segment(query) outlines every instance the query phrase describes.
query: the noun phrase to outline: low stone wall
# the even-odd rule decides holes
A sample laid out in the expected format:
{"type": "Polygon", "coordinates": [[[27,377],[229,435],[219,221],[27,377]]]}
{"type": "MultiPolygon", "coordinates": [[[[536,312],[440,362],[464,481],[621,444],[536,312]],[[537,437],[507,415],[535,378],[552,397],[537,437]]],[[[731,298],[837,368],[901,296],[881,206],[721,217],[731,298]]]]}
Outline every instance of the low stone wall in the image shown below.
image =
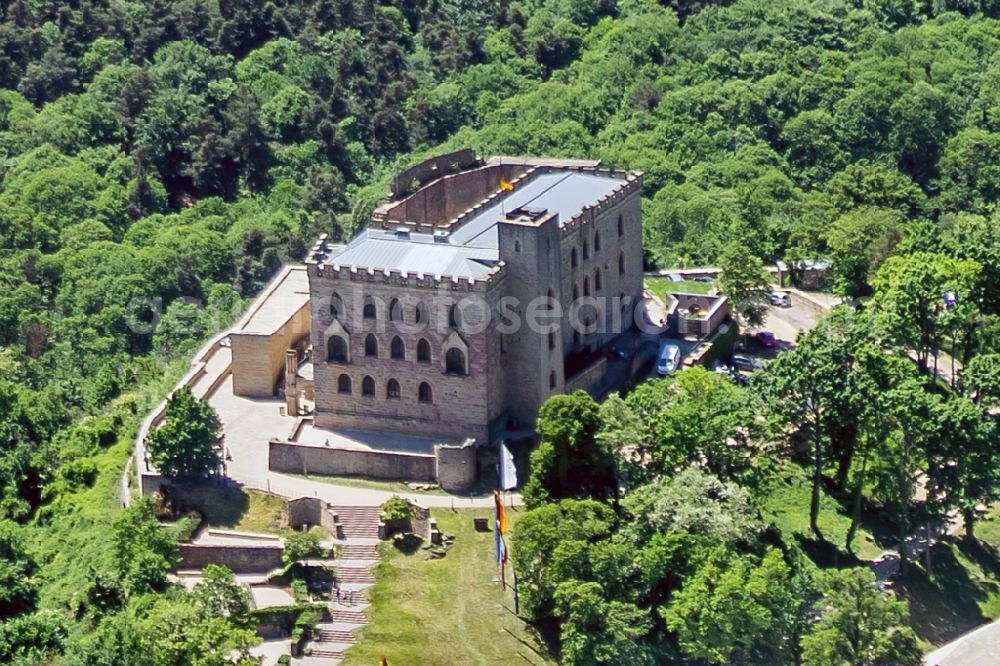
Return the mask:
{"type": "Polygon", "coordinates": [[[435,456],[426,454],[411,454],[383,451],[355,450],[278,441],[273,439],[269,444],[269,470],[297,474],[352,475],[394,480],[435,481],[435,456]]]}
{"type": "Polygon", "coordinates": [[[284,547],[280,544],[268,544],[254,545],[244,544],[234,545],[182,543],[178,547],[179,561],[174,570],[200,570],[210,564],[226,566],[235,573],[264,573],[283,566],[282,556],[284,547]]]}
{"type": "Polygon", "coordinates": [[[606,372],[607,366],[607,359],[603,356],[592,364],[567,380],[565,386],[565,392],[568,394],[580,389],[587,390],[596,385],[602,380],[606,372]]]}
{"type": "Polygon", "coordinates": [[[327,531],[333,538],[339,538],[335,517],[328,504],[324,501],[314,497],[303,497],[288,501],[288,514],[290,526],[296,530],[305,525],[313,526],[318,525],[327,531]]]}

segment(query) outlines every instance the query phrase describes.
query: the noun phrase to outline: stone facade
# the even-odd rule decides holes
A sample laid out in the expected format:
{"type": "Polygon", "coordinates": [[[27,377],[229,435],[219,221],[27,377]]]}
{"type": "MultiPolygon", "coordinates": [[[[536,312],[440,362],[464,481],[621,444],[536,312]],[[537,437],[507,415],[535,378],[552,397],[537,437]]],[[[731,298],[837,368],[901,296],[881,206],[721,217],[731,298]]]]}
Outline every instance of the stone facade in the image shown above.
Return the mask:
{"type": "Polygon", "coordinates": [[[395,193],[373,216],[372,227],[408,240],[410,233],[434,233],[434,244],[394,247],[383,256],[373,252],[368,266],[338,262],[338,249],[321,238],[307,259],[314,368],[315,420],[319,427],[364,429],[477,440],[486,444],[508,429],[531,427],[545,398],[581,383],[578,374],[591,370],[610,340],[632,325],[632,311],[642,294],[641,174],[608,171],[593,163],[519,160],[513,163],[477,162],[472,165],[465,155],[413,169],[421,186],[414,193],[395,193]],[[479,261],[489,269],[471,277],[393,268],[394,252],[433,250],[452,233],[482,222],[483,214],[514,194],[497,190],[501,173],[519,189],[537,179],[583,174],[604,184],[606,191],[586,200],[587,192],[569,192],[573,199],[590,201],[562,220],[558,210],[520,206],[495,221],[496,246],[492,259],[479,261]],[[529,317],[542,322],[543,328],[524,324],[529,317]],[[546,298],[556,304],[556,310],[545,310],[546,298]],[[557,325],[553,332],[544,327],[547,320],[557,325]]]}

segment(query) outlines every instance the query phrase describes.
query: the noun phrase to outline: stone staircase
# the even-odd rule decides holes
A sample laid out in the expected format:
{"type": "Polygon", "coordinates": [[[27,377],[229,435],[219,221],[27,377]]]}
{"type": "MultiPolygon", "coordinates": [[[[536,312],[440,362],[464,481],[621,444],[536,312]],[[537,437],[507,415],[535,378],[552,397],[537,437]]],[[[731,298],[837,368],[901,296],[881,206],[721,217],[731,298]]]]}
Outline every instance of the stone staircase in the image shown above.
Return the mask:
{"type": "Polygon", "coordinates": [[[337,583],[343,595],[339,601],[333,600],[328,605],[330,621],[316,625],[314,639],[307,646],[310,665],[321,659],[331,665],[339,663],[347,649],[357,642],[355,631],[368,622],[366,611],[368,604],[366,589],[375,582],[373,568],[378,560],[378,528],[381,516],[381,508],[368,506],[337,506],[331,508],[337,515],[344,538],[338,542],[338,555],[333,567],[337,583]],[[348,604],[345,599],[348,590],[351,594],[352,603],[348,604]]]}
{"type": "Polygon", "coordinates": [[[342,526],[345,539],[378,539],[378,527],[382,510],[377,506],[336,506],[331,509],[337,514],[339,521],[342,526]]]}

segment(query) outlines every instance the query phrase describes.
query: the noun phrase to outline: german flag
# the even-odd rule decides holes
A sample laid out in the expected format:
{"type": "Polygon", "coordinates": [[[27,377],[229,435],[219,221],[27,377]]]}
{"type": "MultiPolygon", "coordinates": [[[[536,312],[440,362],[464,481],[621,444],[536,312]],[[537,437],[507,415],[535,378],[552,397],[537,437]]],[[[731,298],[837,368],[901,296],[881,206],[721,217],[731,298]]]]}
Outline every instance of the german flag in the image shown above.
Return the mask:
{"type": "Polygon", "coordinates": [[[499,535],[503,535],[507,533],[507,520],[502,498],[499,492],[495,492],[496,521],[499,535]]]}

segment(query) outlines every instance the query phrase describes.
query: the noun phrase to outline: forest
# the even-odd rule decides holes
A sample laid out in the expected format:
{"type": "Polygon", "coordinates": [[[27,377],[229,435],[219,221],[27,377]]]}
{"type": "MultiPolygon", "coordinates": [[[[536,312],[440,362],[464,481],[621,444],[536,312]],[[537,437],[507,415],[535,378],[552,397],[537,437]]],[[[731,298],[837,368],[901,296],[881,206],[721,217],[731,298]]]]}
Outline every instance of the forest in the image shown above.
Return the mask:
{"type": "MultiPolygon", "coordinates": [[[[172,546],[143,505],[117,512],[118,485],[139,418],[164,395],[199,342],[232,322],[283,262],[300,260],[318,232],[346,239],[363,225],[395,172],[432,154],[469,146],[479,153],[585,157],[644,172],[644,241],[648,268],[826,258],[834,264],[834,291],[852,301],[747,389],[714,385],[696,373],[596,405],[562,405],[587,412],[588,432],[566,432],[557,414],[539,450],[554,456],[581,445],[621,481],[624,494],[604,476],[572,488],[540,471],[517,540],[554,552],[553,561],[517,563],[526,574],[526,607],[567,664],[645,663],[668,657],[707,663],[836,663],[840,618],[817,612],[815,598],[870,601],[893,645],[870,645],[867,664],[888,653],[909,664],[916,646],[904,612],[847,574],[812,570],[819,544],[829,544],[818,523],[819,503],[833,496],[851,516],[851,536],[835,547],[850,552],[857,527],[874,505],[901,536],[957,510],[974,540],[974,509],[997,496],[996,431],[989,413],[1000,393],[1000,227],[994,215],[1000,184],[1000,4],[992,0],[380,0],[75,0],[0,0],[0,652],[3,663],[126,664],[140,654],[159,664],[223,664],[251,642],[238,594],[228,594],[225,613],[211,594],[182,594],[165,584],[172,546]],[[775,467],[805,475],[812,534],[804,545],[758,516],[775,467]],[[667,525],[664,509],[697,489],[726,500],[727,526],[696,516],[667,525]],[[692,613],[733,590],[766,590],[787,579],[802,587],[801,598],[736,597],[727,618],[692,613]],[[689,421],[701,390],[730,403],[707,428],[689,421]],[[944,381],[936,370],[944,350],[964,368],[961,381],[944,381]],[[915,472],[925,474],[929,500],[913,511],[915,472]],[[942,292],[955,292],[955,307],[945,307],[942,292]]],[[[233,592],[223,573],[215,588],[233,592]]]]}

